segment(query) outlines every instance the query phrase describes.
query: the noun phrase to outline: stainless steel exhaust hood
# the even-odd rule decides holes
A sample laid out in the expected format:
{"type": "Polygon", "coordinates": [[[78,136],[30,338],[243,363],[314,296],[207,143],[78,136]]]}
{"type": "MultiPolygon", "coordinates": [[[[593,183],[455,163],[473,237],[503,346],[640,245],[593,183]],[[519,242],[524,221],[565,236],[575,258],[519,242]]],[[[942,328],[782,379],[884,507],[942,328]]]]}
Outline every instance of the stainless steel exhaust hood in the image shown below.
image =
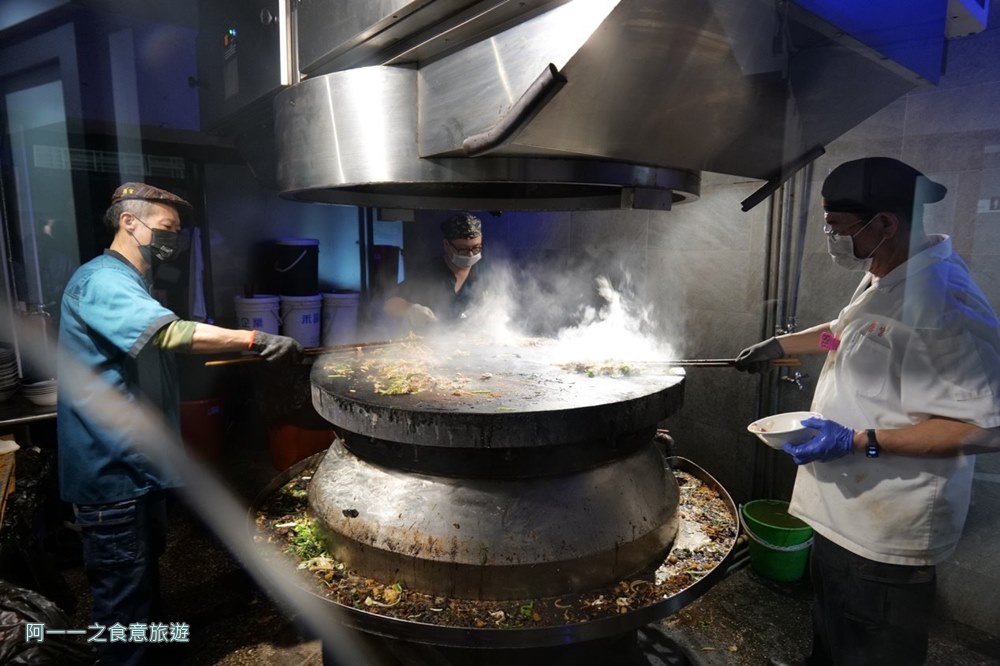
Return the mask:
{"type": "Polygon", "coordinates": [[[943,52],[944,16],[920,10],[890,20],[894,34],[862,33],[870,47],[803,5],[822,6],[825,0],[573,0],[569,1],[355,0],[332,3],[304,0],[297,9],[299,71],[303,79],[273,95],[273,152],[259,147],[271,137],[245,134],[262,174],[272,172],[275,186],[286,198],[379,207],[497,210],[625,208],[665,208],[698,198],[701,170],[780,182],[835,138],[920,83],[935,79],[943,52]],[[915,71],[886,57],[903,40],[902,52],[919,49],[930,71],[915,71]]]}

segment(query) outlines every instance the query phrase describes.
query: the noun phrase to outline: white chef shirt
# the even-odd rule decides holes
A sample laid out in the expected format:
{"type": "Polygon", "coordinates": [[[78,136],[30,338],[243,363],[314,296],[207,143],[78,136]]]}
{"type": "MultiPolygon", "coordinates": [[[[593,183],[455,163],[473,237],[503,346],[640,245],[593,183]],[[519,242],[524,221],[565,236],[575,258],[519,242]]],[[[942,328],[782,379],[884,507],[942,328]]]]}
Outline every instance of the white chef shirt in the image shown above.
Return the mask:
{"type": "MultiPolygon", "coordinates": [[[[811,409],[854,430],[906,427],[938,415],[988,428],[1000,426],[1000,340],[997,317],[946,236],[935,236],[931,245],[879,280],[867,273],[852,298],[830,327],[840,342],[839,349],[829,352],[817,385],[811,409]]],[[[857,453],[828,462],[813,462],[799,467],[789,511],[809,523],[815,531],[853,553],[875,561],[907,565],[937,564],[953,552],[961,533],[969,503],[976,456],[912,457],[885,453],[873,459],[857,453]]]]}

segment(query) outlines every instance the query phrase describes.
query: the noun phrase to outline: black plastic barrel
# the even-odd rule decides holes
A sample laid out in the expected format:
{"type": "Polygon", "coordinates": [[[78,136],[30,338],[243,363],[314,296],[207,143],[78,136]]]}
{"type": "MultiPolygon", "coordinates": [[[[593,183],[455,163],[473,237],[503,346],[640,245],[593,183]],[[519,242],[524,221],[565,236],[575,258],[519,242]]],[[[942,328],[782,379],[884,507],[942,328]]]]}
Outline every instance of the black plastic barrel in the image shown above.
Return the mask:
{"type": "Polygon", "coordinates": [[[318,263],[319,243],[318,239],[296,238],[286,238],[275,241],[274,258],[274,268],[278,293],[287,296],[308,296],[318,294],[318,263]]]}

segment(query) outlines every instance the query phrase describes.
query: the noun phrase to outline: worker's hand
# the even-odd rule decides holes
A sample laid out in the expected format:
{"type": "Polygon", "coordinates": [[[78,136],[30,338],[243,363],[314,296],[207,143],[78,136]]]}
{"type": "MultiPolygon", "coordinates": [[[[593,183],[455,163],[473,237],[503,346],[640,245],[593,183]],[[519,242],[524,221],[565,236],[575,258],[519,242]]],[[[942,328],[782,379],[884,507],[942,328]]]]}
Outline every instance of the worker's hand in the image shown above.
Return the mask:
{"type": "Polygon", "coordinates": [[[844,456],[853,453],[854,430],[828,419],[812,417],[802,420],[801,425],[820,431],[809,440],[801,444],[786,443],[782,449],[791,456],[796,464],[800,465],[816,461],[827,462],[844,456]]]}
{"type": "Polygon", "coordinates": [[[422,329],[437,321],[437,317],[431,309],[425,306],[418,304],[411,304],[406,312],[406,319],[411,329],[418,330],[422,329]]]}
{"type": "Polygon", "coordinates": [[[303,347],[294,339],[290,337],[270,334],[256,329],[250,349],[257,352],[269,362],[280,361],[297,362],[303,353],[303,347]]]}
{"type": "Polygon", "coordinates": [[[770,361],[784,356],[784,350],[775,336],[742,350],[736,358],[734,367],[741,372],[759,373],[767,369],[770,361]]]}

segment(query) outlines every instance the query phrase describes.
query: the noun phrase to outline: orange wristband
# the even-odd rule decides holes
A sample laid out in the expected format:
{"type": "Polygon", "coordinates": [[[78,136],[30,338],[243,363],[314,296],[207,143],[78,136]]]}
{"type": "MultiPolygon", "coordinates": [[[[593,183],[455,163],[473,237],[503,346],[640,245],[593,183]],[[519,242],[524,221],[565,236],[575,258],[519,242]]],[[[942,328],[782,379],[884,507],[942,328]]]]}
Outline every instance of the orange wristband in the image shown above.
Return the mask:
{"type": "Polygon", "coordinates": [[[254,341],[255,343],[256,330],[251,330],[251,336],[250,341],[247,346],[248,351],[253,349],[254,341]]]}

